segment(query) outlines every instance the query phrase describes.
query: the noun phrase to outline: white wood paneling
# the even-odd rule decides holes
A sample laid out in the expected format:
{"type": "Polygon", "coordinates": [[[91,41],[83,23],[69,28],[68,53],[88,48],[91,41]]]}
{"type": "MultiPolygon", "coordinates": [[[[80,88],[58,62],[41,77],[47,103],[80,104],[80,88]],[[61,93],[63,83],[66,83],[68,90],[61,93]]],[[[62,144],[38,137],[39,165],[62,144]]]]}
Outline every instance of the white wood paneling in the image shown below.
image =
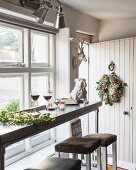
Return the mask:
{"type": "MultiPolygon", "coordinates": [[[[118,147],[119,157],[120,160],[123,160],[124,152],[124,114],[123,116],[124,108],[124,97],[125,99],[124,94],[121,99],[120,110],[120,130],[119,128],[120,132],[120,136],[118,136],[119,143],[118,147]]],[[[124,79],[124,58],[125,44],[124,39],[122,40],[120,40],[120,77],[123,81],[124,79]]]]}
{"type": "Polygon", "coordinates": [[[132,155],[131,153],[133,153],[133,92],[134,84],[133,85],[134,81],[133,82],[134,77],[133,73],[134,67],[134,38],[131,38],[130,41],[130,77],[129,81],[130,87],[130,107],[129,105],[130,109],[129,107],[130,115],[129,114],[130,118],[130,120],[129,118],[130,122],[130,162],[133,162],[133,154],[132,155]]]}
{"type": "Polygon", "coordinates": [[[133,162],[136,162],[136,122],[135,124],[136,118],[136,85],[135,87],[136,81],[136,38],[134,38],[134,72],[133,70],[134,77],[134,81],[133,85],[134,83],[133,92],[134,95],[133,96],[133,162]]]}
{"type": "MultiPolygon", "coordinates": [[[[111,131],[109,132],[114,134],[114,127],[115,129],[114,125],[115,117],[114,113],[115,109],[114,110],[115,106],[114,104],[111,108],[110,106],[110,128],[109,126],[110,130],[111,131]]],[[[114,61],[115,63],[114,56],[115,58],[114,54],[115,56],[115,51],[114,46],[115,48],[114,43],[114,41],[110,41],[110,48],[109,46],[110,50],[110,61],[114,61]]]]}
{"type": "MultiPolygon", "coordinates": [[[[96,97],[96,90],[94,90],[96,86],[95,81],[94,81],[96,77],[96,69],[95,71],[93,66],[96,65],[96,59],[95,61],[96,55],[96,47],[97,49],[96,45],[97,46],[96,44],[91,44],[89,48],[90,48],[89,57],[89,75],[88,73],[89,77],[89,84],[88,82],[89,90],[89,100],[95,99],[96,97]]],[[[95,131],[95,121],[94,123],[95,118],[95,114],[91,114],[89,118],[89,122],[91,126],[89,126],[89,132],[92,133],[95,131]]]]}
{"type": "MultiPolygon", "coordinates": [[[[120,126],[120,106],[117,102],[115,105],[115,110],[114,115],[115,113],[114,129],[114,133],[117,134],[118,138],[120,135],[120,130],[119,132],[120,126]]],[[[118,41],[115,41],[115,49],[114,47],[115,51],[115,60],[114,60],[116,64],[116,66],[115,70],[117,75],[120,75],[120,54],[119,56],[120,49],[119,51],[120,47],[120,43],[119,45],[120,41],[116,40],[118,41]]],[[[117,144],[119,147],[119,140],[117,140],[117,144]]],[[[119,157],[119,152],[117,154],[119,157]]]]}
{"type": "MultiPolygon", "coordinates": [[[[105,114],[104,119],[104,121],[105,129],[104,129],[106,133],[109,133],[110,131],[110,108],[107,104],[107,107],[106,105],[102,105],[105,107],[105,111],[104,116],[105,114]]],[[[109,74],[109,71],[107,66],[109,65],[110,59],[110,55],[109,57],[110,52],[109,48],[110,50],[109,46],[110,48],[110,42],[109,41],[104,44],[106,44],[105,55],[105,74],[109,74]]]]}
{"type": "MultiPolygon", "coordinates": [[[[101,44],[100,42],[100,76],[97,80],[98,81],[101,76],[104,74],[105,74],[105,67],[106,69],[105,64],[105,60],[102,59],[105,57],[105,48],[106,44],[102,42],[101,44]]],[[[99,125],[101,128],[100,127],[101,132],[104,132],[104,121],[105,107],[101,107],[100,110],[101,114],[99,115],[99,119],[103,121],[101,121],[100,120],[99,125]]]]}
{"type": "Polygon", "coordinates": [[[118,159],[123,161],[136,163],[136,147],[134,143],[136,143],[136,135],[135,131],[136,127],[134,120],[136,121],[136,114],[133,112],[136,112],[135,100],[136,88],[134,85],[136,82],[136,49],[136,38],[127,38],[125,39],[117,40],[98,43],[92,44],[90,47],[90,52],[89,77],[89,82],[90,80],[89,87],[89,100],[99,100],[98,95],[95,89],[96,85],[96,82],[100,79],[103,74],[109,74],[108,66],[110,61],[114,61],[116,66],[115,72],[122,80],[128,84],[128,87],[125,88],[125,92],[122,98],[120,103],[116,103],[112,106],[110,106],[103,104],[100,110],[99,132],[104,132],[116,134],[118,137],[118,159]],[[123,114],[124,111],[128,111],[128,115],[123,114]],[[133,105],[133,110],[131,109],[133,105]]]}
{"type": "Polygon", "coordinates": [[[129,84],[130,70],[130,63],[129,65],[130,57],[129,59],[130,55],[129,55],[130,50],[129,45],[130,45],[130,41],[129,39],[125,39],[125,54],[124,63],[125,61],[124,65],[125,63],[124,68],[125,68],[124,73],[124,80],[127,84],[128,86],[125,90],[125,96],[124,111],[127,111],[128,113],[129,114],[124,116],[124,122],[125,120],[124,125],[125,123],[124,129],[125,127],[124,132],[125,130],[124,137],[124,159],[122,160],[127,161],[128,161],[130,157],[130,131],[129,133],[130,129],[129,119],[130,117],[129,106],[130,102],[129,104],[130,100],[129,91],[131,87],[130,82],[129,84]]]}

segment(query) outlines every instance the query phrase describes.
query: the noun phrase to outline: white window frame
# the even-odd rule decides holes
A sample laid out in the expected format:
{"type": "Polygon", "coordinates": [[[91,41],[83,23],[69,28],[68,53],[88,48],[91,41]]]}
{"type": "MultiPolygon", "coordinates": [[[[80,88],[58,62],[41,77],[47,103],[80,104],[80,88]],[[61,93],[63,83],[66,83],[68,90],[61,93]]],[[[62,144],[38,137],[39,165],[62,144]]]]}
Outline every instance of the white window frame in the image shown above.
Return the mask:
{"type": "MultiPolygon", "coordinates": [[[[54,74],[53,78],[55,82],[55,35],[54,36],[50,34],[49,35],[49,58],[48,64],[46,64],[42,65],[41,63],[37,63],[35,68],[32,62],[31,64],[31,30],[18,27],[10,25],[12,26],[10,27],[17,29],[19,29],[18,28],[22,30],[22,39],[23,43],[22,44],[22,51],[23,51],[22,55],[23,59],[22,58],[23,64],[25,61],[25,65],[24,67],[12,65],[8,66],[0,67],[0,76],[5,77],[14,77],[23,75],[22,76],[22,87],[23,91],[22,96],[22,100],[26,102],[20,106],[24,109],[29,108],[31,103],[30,93],[31,89],[31,76],[34,72],[38,74],[38,76],[48,73],[54,74]],[[51,48],[51,44],[52,42],[52,46],[51,48]]],[[[33,138],[33,147],[31,144],[31,138],[24,140],[25,141],[19,144],[17,144],[17,147],[14,145],[13,147],[7,148],[7,151],[11,151],[10,152],[8,156],[8,152],[6,157],[7,158],[6,162],[7,161],[6,165],[10,164],[22,158],[27,155],[36,151],[46,146],[55,141],[54,137],[52,135],[53,133],[46,135],[43,134],[33,138]],[[20,150],[20,154],[15,156],[15,158],[12,157],[16,154],[15,150],[17,150],[15,148],[19,148],[20,150]],[[39,143],[35,140],[39,138],[39,143]],[[11,156],[12,158],[10,161],[11,156]],[[24,150],[25,147],[25,152],[24,150]]],[[[6,27],[8,25],[9,28],[10,24],[1,24],[6,27]]],[[[48,34],[42,33],[40,34],[45,35],[43,34],[47,35],[48,34]]],[[[51,90],[55,91],[55,88],[51,90]]],[[[52,79],[51,82],[53,81],[52,79]]]]}

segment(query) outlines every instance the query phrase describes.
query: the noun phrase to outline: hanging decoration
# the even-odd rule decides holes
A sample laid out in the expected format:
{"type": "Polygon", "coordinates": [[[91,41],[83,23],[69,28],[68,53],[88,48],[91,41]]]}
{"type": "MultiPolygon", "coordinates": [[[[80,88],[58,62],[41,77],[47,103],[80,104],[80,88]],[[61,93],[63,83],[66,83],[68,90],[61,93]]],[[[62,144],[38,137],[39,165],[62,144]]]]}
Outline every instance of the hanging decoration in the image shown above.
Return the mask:
{"type": "Polygon", "coordinates": [[[87,59],[85,55],[84,48],[85,43],[86,39],[84,38],[85,39],[80,39],[70,38],[71,41],[75,42],[77,48],[77,52],[76,56],[73,57],[72,61],[72,65],[74,69],[78,68],[82,62],[82,61],[87,62],[87,59]]]}
{"type": "MultiPolygon", "coordinates": [[[[110,75],[104,74],[106,75],[103,75],[101,79],[97,82],[97,86],[96,89],[98,92],[98,94],[101,100],[105,102],[105,104],[109,104],[111,106],[115,103],[120,102],[121,98],[123,95],[124,90],[127,85],[127,84],[122,81],[116,74],[115,72],[112,72],[110,75]]],[[[108,68],[112,70],[113,71],[115,70],[115,63],[111,62],[108,68]]]]}

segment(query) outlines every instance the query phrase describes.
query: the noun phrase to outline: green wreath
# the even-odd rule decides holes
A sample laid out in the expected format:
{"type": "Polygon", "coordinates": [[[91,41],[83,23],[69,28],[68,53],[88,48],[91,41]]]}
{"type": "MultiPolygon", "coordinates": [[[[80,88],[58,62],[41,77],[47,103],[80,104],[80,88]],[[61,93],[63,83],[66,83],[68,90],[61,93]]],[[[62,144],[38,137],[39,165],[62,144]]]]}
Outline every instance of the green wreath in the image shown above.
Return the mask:
{"type": "Polygon", "coordinates": [[[105,104],[109,104],[111,106],[114,104],[112,103],[120,102],[120,100],[123,95],[124,88],[128,85],[125,83],[113,72],[113,73],[109,74],[111,75],[106,75],[106,74],[102,76],[102,77],[97,83],[96,91],[97,90],[98,90],[98,94],[101,100],[105,102],[105,104]]]}

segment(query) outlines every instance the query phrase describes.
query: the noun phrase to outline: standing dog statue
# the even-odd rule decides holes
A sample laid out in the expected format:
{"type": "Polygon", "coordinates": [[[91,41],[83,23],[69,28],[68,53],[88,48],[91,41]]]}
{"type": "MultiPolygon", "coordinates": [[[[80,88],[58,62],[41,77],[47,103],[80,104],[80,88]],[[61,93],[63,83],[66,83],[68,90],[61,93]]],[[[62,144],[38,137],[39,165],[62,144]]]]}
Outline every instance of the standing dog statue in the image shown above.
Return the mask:
{"type": "Polygon", "coordinates": [[[86,80],[83,78],[78,78],[80,79],[75,79],[75,86],[73,90],[71,91],[70,96],[70,97],[74,102],[78,103],[85,102],[83,103],[88,103],[87,98],[87,93],[86,86],[87,88],[86,80]]]}

